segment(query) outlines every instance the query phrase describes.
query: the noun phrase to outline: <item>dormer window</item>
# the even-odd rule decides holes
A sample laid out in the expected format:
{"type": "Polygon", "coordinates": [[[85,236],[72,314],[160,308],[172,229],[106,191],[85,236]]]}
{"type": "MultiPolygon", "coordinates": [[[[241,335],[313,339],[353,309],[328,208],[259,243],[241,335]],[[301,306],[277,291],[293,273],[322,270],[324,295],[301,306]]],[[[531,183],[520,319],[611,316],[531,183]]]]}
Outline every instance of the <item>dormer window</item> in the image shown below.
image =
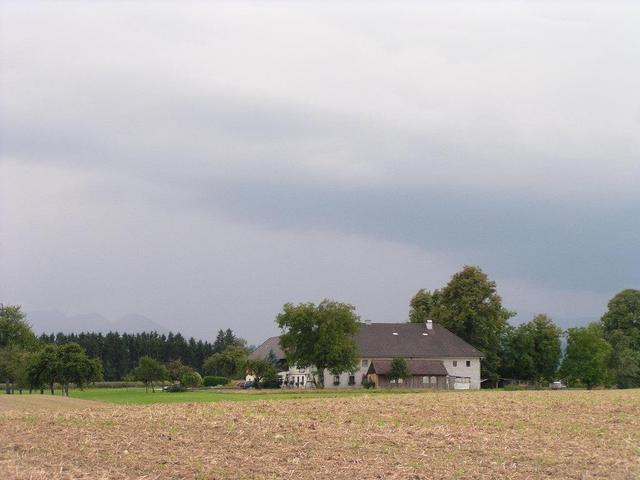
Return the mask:
{"type": "Polygon", "coordinates": [[[394,332],[392,333],[394,336],[398,336],[399,335],[398,332],[394,332]]]}

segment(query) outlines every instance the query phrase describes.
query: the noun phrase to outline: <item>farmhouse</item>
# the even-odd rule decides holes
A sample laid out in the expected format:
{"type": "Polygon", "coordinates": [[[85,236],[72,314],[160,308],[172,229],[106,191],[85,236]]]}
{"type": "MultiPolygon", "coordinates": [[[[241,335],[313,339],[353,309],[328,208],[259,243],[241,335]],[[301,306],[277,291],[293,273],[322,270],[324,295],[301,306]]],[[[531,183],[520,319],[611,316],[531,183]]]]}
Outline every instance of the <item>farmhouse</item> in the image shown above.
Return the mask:
{"type": "MultiPolygon", "coordinates": [[[[480,389],[480,361],[484,354],[445,328],[431,321],[424,323],[363,323],[355,337],[359,352],[357,371],[333,375],[325,370],[325,388],[361,388],[364,380],[369,380],[382,387],[400,384],[410,388],[461,389],[480,389]],[[394,357],[405,358],[411,377],[393,383],[388,377],[391,361],[394,357]]],[[[315,367],[302,368],[286,365],[286,357],[279,343],[279,337],[270,337],[251,354],[251,358],[265,358],[272,352],[281,368],[279,375],[283,381],[283,386],[294,388],[306,388],[313,380],[315,367]]]]}

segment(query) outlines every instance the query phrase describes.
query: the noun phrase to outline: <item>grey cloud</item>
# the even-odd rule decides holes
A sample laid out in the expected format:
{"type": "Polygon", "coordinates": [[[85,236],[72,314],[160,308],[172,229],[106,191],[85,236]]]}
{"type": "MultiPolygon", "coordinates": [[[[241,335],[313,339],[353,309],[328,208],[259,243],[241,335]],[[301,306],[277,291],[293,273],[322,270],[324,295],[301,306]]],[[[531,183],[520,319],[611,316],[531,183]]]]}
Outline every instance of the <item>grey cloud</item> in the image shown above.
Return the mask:
{"type": "Polygon", "coordinates": [[[210,205],[223,206],[231,217],[243,217],[249,221],[284,228],[325,228],[387,240],[404,242],[432,251],[439,251],[473,264],[486,265],[501,276],[517,276],[552,287],[606,291],[640,283],[640,249],[640,203],[626,204],[601,204],[577,199],[573,202],[558,202],[513,192],[484,192],[480,189],[464,191],[432,186],[421,189],[346,189],[306,185],[297,187],[284,184],[238,184],[202,185],[203,196],[200,205],[203,209],[210,205]]]}
{"type": "Polygon", "coordinates": [[[0,168],[2,293],[43,309],[98,311],[114,318],[136,310],[173,328],[179,311],[167,299],[179,292],[202,333],[210,309],[250,332],[252,319],[272,316],[282,302],[333,295],[361,304],[370,317],[396,320],[405,314],[407,297],[420,286],[436,287],[464,263],[480,264],[494,276],[512,284],[504,287],[528,313],[538,308],[535,298],[543,298],[568,317],[583,318],[599,314],[605,295],[640,283],[640,192],[640,147],[637,45],[639,10],[632,1],[616,5],[580,2],[520,4],[416,2],[399,7],[383,3],[304,2],[277,9],[272,2],[154,6],[104,2],[99,11],[82,4],[6,4],[2,7],[3,28],[0,32],[0,168]],[[345,278],[336,287],[334,268],[345,278]],[[562,309],[562,302],[587,305],[562,309]],[[115,290],[113,303],[103,297],[115,290]],[[389,288],[389,302],[379,301],[389,288]],[[247,307],[252,294],[259,300],[247,307]]]}

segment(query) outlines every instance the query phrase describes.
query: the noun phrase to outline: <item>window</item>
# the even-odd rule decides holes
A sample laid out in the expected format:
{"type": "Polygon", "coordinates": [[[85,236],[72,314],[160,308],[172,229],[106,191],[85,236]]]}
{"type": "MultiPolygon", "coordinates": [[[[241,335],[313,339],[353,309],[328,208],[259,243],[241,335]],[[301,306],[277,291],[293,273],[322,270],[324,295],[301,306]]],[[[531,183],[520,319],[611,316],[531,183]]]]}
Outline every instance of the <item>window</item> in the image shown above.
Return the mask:
{"type": "Polygon", "coordinates": [[[305,377],[302,377],[301,380],[301,385],[304,386],[305,382],[305,377]]]}
{"type": "Polygon", "coordinates": [[[457,367],[457,362],[455,359],[453,362],[453,367],[457,367]]]}
{"type": "Polygon", "coordinates": [[[466,367],[470,367],[471,366],[471,362],[472,361],[468,360],[466,362],[466,367]]]}
{"type": "Polygon", "coordinates": [[[355,375],[350,375],[348,379],[348,385],[355,385],[355,375]]]}
{"type": "Polygon", "coordinates": [[[365,368],[368,367],[369,363],[368,359],[362,359],[361,364],[361,366],[365,368]]]}
{"type": "Polygon", "coordinates": [[[430,381],[431,384],[437,384],[437,377],[435,376],[431,376],[430,381]]]}
{"type": "Polygon", "coordinates": [[[340,376],[338,375],[334,375],[333,383],[335,387],[336,386],[340,385],[340,376]]]}
{"type": "Polygon", "coordinates": [[[422,383],[425,384],[429,383],[429,377],[427,376],[423,376],[422,379],[422,383]]]}
{"type": "Polygon", "coordinates": [[[398,381],[398,383],[403,383],[403,379],[401,378],[399,378],[398,381]]]}

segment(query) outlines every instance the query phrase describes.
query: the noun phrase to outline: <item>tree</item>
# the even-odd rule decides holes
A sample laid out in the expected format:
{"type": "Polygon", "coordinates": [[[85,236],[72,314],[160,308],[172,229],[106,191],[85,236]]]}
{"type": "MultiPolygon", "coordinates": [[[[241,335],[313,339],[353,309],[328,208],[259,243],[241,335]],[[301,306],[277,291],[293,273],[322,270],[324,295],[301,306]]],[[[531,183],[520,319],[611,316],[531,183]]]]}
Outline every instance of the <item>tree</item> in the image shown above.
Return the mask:
{"type": "Polygon", "coordinates": [[[359,318],[355,313],[355,306],[324,299],[319,305],[308,303],[295,305],[288,303],[284,305],[283,310],[277,317],[276,321],[282,332],[280,343],[286,355],[289,365],[297,365],[302,368],[312,366],[317,367],[318,383],[319,388],[324,388],[324,369],[328,370],[333,374],[339,374],[344,371],[355,371],[358,352],[354,337],[359,327],[359,318]]]}
{"type": "Polygon", "coordinates": [[[608,310],[603,316],[601,320],[603,325],[604,333],[607,338],[615,331],[619,330],[631,337],[633,343],[631,347],[640,351],[640,290],[626,289],[615,295],[608,303],[608,310]]]}
{"type": "Polygon", "coordinates": [[[396,357],[392,359],[391,368],[388,376],[390,380],[395,381],[403,380],[408,378],[411,376],[406,360],[402,357],[396,357]]]}
{"type": "Polygon", "coordinates": [[[141,381],[145,384],[145,391],[148,392],[149,384],[151,387],[153,392],[155,392],[154,386],[154,382],[160,381],[166,379],[168,375],[166,368],[157,360],[148,356],[144,356],[140,358],[138,366],[134,369],[133,373],[136,380],[141,381]]]}
{"type": "Polygon", "coordinates": [[[410,321],[424,321],[427,316],[483,352],[485,357],[482,363],[482,374],[496,382],[499,377],[501,338],[508,324],[508,319],[515,314],[503,307],[501,297],[497,294],[496,285],[478,266],[465,266],[461,272],[455,273],[444,289],[430,292],[421,289],[411,301],[410,321]]]}
{"type": "Polygon", "coordinates": [[[216,339],[213,345],[213,349],[214,353],[218,353],[223,351],[229,347],[236,346],[242,347],[246,348],[246,341],[243,339],[236,336],[230,328],[225,331],[220,329],[217,334],[216,339]]]}
{"type": "Polygon", "coordinates": [[[611,370],[613,375],[613,379],[618,388],[629,388],[640,387],[640,351],[635,350],[631,347],[632,343],[632,339],[621,330],[614,330],[609,336],[609,342],[612,347],[608,362],[608,366],[611,370]]]}
{"type": "Polygon", "coordinates": [[[48,385],[52,396],[54,393],[54,384],[58,380],[60,369],[58,353],[58,346],[55,344],[49,344],[44,346],[41,350],[37,352],[33,361],[29,368],[28,374],[33,385],[41,386],[42,385],[48,385]]]}
{"type": "Polygon", "coordinates": [[[61,383],[64,395],[69,396],[69,384],[74,383],[81,389],[86,383],[99,380],[102,376],[102,367],[101,362],[97,359],[89,359],[84,350],[78,343],[70,342],[59,347],[57,353],[57,367],[58,369],[57,380],[61,383]]]}
{"type": "Polygon", "coordinates": [[[16,346],[25,349],[34,349],[37,345],[37,338],[34,334],[30,326],[25,319],[25,315],[21,310],[21,306],[5,306],[0,303],[0,348],[11,346],[16,346]]]}
{"type": "Polygon", "coordinates": [[[16,382],[26,368],[26,358],[27,352],[15,345],[10,345],[0,349],[0,378],[5,379],[5,391],[8,395],[14,392],[16,382]]]}
{"type": "Polygon", "coordinates": [[[510,326],[506,329],[502,337],[501,362],[500,371],[504,377],[538,382],[547,381],[552,381],[559,365],[562,354],[560,340],[562,332],[547,315],[538,314],[531,321],[514,328],[510,326]]]}
{"type": "Polygon", "coordinates": [[[194,371],[190,371],[185,373],[181,378],[181,384],[186,387],[197,387],[202,385],[203,380],[199,373],[194,371]]]}
{"type": "Polygon", "coordinates": [[[609,361],[609,367],[611,368],[616,385],[621,388],[640,387],[640,290],[626,289],[615,295],[608,303],[608,309],[601,319],[604,335],[613,348],[609,361]]]}
{"type": "Polygon", "coordinates": [[[531,380],[536,376],[534,356],[534,349],[533,339],[527,324],[522,324],[516,327],[508,325],[503,333],[501,341],[502,343],[500,357],[501,361],[500,368],[501,376],[508,379],[531,380]]]}
{"type": "Polygon", "coordinates": [[[14,383],[20,394],[21,394],[24,389],[28,389],[31,394],[34,388],[38,388],[41,386],[33,383],[30,375],[29,375],[31,366],[35,360],[36,354],[33,352],[22,350],[17,367],[14,383]]]}
{"type": "Polygon", "coordinates": [[[245,363],[246,374],[254,376],[254,385],[257,389],[261,387],[265,379],[271,379],[276,376],[277,373],[274,366],[266,359],[248,359],[245,363]]]}
{"type": "Polygon", "coordinates": [[[409,321],[412,323],[424,323],[428,320],[432,320],[437,317],[437,309],[439,305],[440,297],[440,291],[436,290],[432,292],[425,289],[420,289],[410,301],[410,306],[409,321]]]}
{"type": "Polygon", "coordinates": [[[0,303],[0,376],[5,382],[5,393],[13,393],[17,382],[21,392],[27,379],[27,369],[30,357],[29,352],[34,350],[38,346],[38,341],[26,320],[20,306],[6,306],[0,303]]]}
{"type": "Polygon", "coordinates": [[[248,351],[245,347],[237,345],[230,345],[221,352],[215,353],[206,359],[203,365],[203,370],[206,375],[223,376],[229,378],[236,378],[242,375],[242,368],[248,356],[248,351]]]}
{"type": "Polygon", "coordinates": [[[172,360],[166,364],[168,379],[174,382],[178,382],[187,374],[193,373],[194,369],[189,366],[185,365],[179,360],[172,360]]]}
{"type": "Polygon", "coordinates": [[[605,383],[608,375],[607,362],[612,348],[602,335],[602,328],[597,324],[591,324],[585,327],[570,328],[567,332],[567,345],[560,372],[562,376],[571,382],[578,381],[586,385],[589,390],[597,385],[605,383]]]}
{"type": "Polygon", "coordinates": [[[553,380],[558,369],[562,355],[561,346],[561,340],[562,330],[554,324],[551,318],[544,314],[538,314],[534,318],[528,325],[529,330],[533,340],[534,378],[538,382],[543,380],[548,382],[553,380]]]}

